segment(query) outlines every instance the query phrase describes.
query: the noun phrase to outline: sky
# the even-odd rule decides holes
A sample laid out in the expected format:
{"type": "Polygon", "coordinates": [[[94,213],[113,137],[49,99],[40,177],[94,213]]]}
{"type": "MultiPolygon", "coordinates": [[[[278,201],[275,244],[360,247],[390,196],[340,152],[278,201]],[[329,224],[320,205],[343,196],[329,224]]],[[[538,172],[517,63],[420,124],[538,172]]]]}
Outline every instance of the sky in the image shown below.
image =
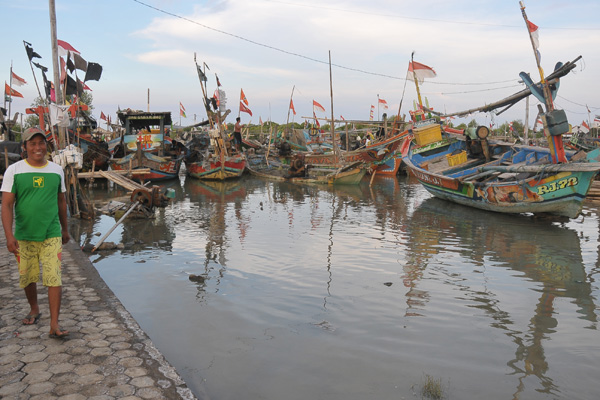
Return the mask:
{"type": "MultiPolygon", "coordinates": [[[[414,60],[432,67],[438,75],[419,86],[422,95],[434,110],[450,113],[474,108],[508,97],[524,88],[518,75],[522,71],[529,72],[536,82],[540,76],[518,0],[422,0],[418,2],[399,0],[342,1],[298,0],[80,0],[76,1],[56,0],[57,38],[71,44],[86,61],[102,64],[103,72],[100,81],[87,81],[93,97],[93,115],[99,120],[101,112],[115,120],[118,108],[172,112],[174,122],[186,126],[206,119],[194,55],[200,65],[209,65],[207,89],[212,94],[216,88],[216,74],[228,99],[227,106],[232,112],[231,123],[238,114],[240,90],[244,92],[253,115],[241,113],[242,123],[301,121],[313,115],[313,100],[323,105],[327,112],[316,111],[318,117],[332,117],[337,119],[368,120],[372,104],[376,120],[383,114],[407,114],[417,97],[414,82],[405,80],[408,64],[414,51],[414,60]],[[294,104],[297,115],[289,113],[290,97],[294,104]],[[185,107],[187,118],[180,117],[180,102],[185,107]],[[389,108],[385,109],[378,99],[386,100],[389,108]]],[[[541,66],[548,76],[558,61],[566,62],[582,56],[574,71],[562,79],[555,105],[566,111],[570,124],[579,125],[583,120],[592,121],[600,112],[600,28],[597,22],[600,14],[600,2],[596,0],[529,0],[525,2],[527,17],[539,27],[541,66]]],[[[52,69],[49,1],[0,0],[4,36],[0,58],[0,75],[9,83],[10,68],[29,83],[16,88],[25,98],[14,98],[10,111],[23,112],[38,95],[33,76],[41,83],[39,69],[30,67],[23,43],[27,40],[42,58],[33,60],[52,69]]],[[[486,125],[516,120],[525,121],[527,103],[523,100],[502,114],[478,113],[456,120],[455,124],[473,120],[486,125]]],[[[530,96],[528,125],[533,126],[539,102],[530,96]]]]}

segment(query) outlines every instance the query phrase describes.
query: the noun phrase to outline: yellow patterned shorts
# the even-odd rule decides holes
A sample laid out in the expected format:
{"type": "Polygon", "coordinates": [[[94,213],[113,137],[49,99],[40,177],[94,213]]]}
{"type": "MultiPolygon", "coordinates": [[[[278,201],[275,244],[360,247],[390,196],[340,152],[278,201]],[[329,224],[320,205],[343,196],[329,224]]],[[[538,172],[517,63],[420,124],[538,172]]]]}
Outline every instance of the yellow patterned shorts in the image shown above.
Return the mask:
{"type": "Polygon", "coordinates": [[[39,281],[40,269],[40,263],[42,267],[42,282],[44,286],[51,287],[62,286],[61,274],[62,242],[62,237],[48,238],[42,242],[19,240],[19,253],[17,257],[17,261],[19,269],[19,284],[21,288],[25,288],[31,283],[39,281]]]}

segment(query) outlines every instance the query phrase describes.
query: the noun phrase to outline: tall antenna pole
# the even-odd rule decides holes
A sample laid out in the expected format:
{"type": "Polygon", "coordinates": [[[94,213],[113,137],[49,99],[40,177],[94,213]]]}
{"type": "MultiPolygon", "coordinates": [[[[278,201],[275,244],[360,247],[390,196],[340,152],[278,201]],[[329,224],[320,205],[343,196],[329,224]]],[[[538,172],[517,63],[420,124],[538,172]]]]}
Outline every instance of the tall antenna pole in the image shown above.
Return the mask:
{"type": "MultiPolygon", "coordinates": [[[[55,0],[49,0],[49,8],[51,31],[51,44],[52,52],[53,74],[54,85],[55,87],[56,104],[62,105],[64,101],[60,87],[60,72],[58,58],[58,49],[57,38],[56,23],[55,0]]],[[[65,147],[65,128],[59,126],[58,130],[59,132],[59,144],[58,148],[61,149],[65,147]]]]}

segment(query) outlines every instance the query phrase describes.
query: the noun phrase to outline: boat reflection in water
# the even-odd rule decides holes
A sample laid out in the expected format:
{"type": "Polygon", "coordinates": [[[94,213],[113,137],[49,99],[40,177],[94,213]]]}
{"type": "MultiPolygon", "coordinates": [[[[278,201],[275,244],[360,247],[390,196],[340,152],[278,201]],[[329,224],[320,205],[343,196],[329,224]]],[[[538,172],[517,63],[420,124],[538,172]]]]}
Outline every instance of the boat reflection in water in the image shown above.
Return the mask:
{"type": "Polygon", "coordinates": [[[438,273],[440,263],[448,276],[447,281],[458,285],[462,298],[491,319],[490,326],[500,330],[509,337],[514,346],[514,355],[508,358],[509,375],[517,377],[515,399],[526,389],[548,394],[560,394],[561,390],[550,374],[551,370],[544,346],[553,340],[561,342],[571,333],[567,327],[559,326],[559,318],[565,319],[565,309],[558,313],[557,303],[565,299],[576,308],[577,318],[590,322],[587,327],[595,330],[597,325],[596,307],[592,284],[585,271],[579,238],[576,232],[552,220],[523,216],[513,216],[482,211],[449,203],[433,197],[422,202],[411,217],[408,261],[404,269],[403,283],[408,289],[406,296],[406,316],[420,316],[425,312],[431,293],[419,287],[423,278],[434,263],[438,273]],[[453,253],[470,260],[477,266],[474,271],[453,270],[453,253]],[[509,279],[519,278],[527,289],[526,295],[506,284],[506,274],[497,269],[507,270],[509,279]],[[524,316],[530,315],[527,321],[517,321],[524,316]],[[537,377],[537,382],[532,383],[531,376],[537,377]]]}

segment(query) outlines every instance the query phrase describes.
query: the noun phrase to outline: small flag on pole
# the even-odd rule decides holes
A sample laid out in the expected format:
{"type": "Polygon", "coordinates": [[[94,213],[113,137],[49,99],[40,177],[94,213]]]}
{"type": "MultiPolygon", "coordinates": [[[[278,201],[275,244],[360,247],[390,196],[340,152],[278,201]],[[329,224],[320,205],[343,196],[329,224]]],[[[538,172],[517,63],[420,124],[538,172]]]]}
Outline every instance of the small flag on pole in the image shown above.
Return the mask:
{"type": "Polygon", "coordinates": [[[243,89],[241,89],[240,100],[242,102],[247,106],[249,105],[248,101],[243,91],[243,89]]]}
{"type": "Polygon", "coordinates": [[[313,101],[313,108],[322,112],[324,112],[326,111],[324,107],[320,104],[314,100],[313,101]]]}
{"type": "Polygon", "coordinates": [[[106,115],[102,112],[101,111],[100,119],[107,121],[107,119],[106,115]]]}
{"type": "Polygon", "coordinates": [[[28,83],[22,78],[13,72],[12,73],[12,85],[21,86],[22,86],[28,83]]]}
{"type": "Polygon", "coordinates": [[[384,109],[388,109],[388,105],[386,101],[387,100],[382,99],[378,99],[378,103],[383,105],[384,109]]]}
{"type": "Polygon", "coordinates": [[[252,112],[241,100],[240,103],[240,110],[241,112],[245,112],[252,116],[252,112]]]}
{"type": "Polygon", "coordinates": [[[295,116],[296,114],[296,112],[294,106],[293,101],[294,100],[290,99],[290,107],[289,107],[292,111],[295,116]]]}
{"type": "Polygon", "coordinates": [[[182,117],[187,118],[186,115],[185,111],[185,107],[183,106],[181,102],[180,103],[180,116],[184,116],[182,117]]]}
{"type": "Polygon", "coordinates": [[[5,82],[5,94],[8,96],[24,98],[24,96],[20,93],[13,89],[5,82]]]}

